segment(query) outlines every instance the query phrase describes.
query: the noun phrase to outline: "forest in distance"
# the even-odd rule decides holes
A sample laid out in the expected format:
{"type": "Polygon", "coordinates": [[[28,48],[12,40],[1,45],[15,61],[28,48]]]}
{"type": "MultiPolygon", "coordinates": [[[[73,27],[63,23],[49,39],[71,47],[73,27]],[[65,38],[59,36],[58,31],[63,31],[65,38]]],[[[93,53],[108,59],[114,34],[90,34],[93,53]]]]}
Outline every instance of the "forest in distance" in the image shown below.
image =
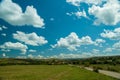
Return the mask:
{"type": "Polygon", "coordinates": [[[95,64],[106,64],[115,65],[120,64],[120,56],[101,56],[103,57],[98,57],[84,58],[76,59],[78,58],[74,59],[57,59],[53,58],[47,59],[33,59],[29,58],[25,59],[15,58],[0,58],[0,66],[9,65],[62,65],[67,64],[80,65],[95,64]]]}

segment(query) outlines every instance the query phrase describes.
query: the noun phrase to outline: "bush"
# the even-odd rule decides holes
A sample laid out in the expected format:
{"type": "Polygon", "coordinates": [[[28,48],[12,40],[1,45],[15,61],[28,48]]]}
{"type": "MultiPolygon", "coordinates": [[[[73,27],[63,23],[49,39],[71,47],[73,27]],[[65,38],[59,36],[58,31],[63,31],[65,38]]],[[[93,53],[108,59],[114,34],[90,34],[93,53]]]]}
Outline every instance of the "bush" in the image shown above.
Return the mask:
{"type": "Polygon", "coordinates": [[[85,67],[89,67],[90,65],[90,63],[89,62],[85,62],[84,65],[85,67]]]}
{"type": "Polygon", "coordinates": [[[99,68],[97,67],[93,67],[93,71],[99,73],[99,68]]]}
{"type": "Polygon", "coordinates": [[[111,71],[118,72],[115,68],[108,66],[107,70],[111,71]]]}

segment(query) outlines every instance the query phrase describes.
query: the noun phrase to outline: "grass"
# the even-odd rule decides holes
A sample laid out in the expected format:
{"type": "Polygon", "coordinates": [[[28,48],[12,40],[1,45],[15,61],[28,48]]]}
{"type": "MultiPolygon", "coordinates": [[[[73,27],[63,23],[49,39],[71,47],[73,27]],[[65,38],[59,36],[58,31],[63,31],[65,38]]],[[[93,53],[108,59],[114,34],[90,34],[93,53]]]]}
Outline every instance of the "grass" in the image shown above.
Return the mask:
{"type": "Polygon", "coordinates": [[[107,70],[111,71],[118,72],[120,73],[120,65],[115,65],[103,64],[97,64],[93,65],[89,65],[92,67],[98,67],[100,69],[107,70]]]}
{"type": "Polygon", "coordinates": [[[73,67],[66,65],[14,65],[10,66],[0,66],[0,80],[118,80],[108,76],[106,76],[102,74],[97,73],[85,70],[86,69],[76,68],[78,67],[73,67]]]}

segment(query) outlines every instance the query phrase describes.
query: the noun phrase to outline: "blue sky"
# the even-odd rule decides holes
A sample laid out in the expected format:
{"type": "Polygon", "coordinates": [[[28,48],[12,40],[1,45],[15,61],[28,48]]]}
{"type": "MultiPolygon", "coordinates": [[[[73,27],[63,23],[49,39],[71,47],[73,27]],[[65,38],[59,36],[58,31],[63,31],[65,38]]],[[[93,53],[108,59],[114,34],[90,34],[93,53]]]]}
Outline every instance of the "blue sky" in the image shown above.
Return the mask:
{"type": "Polygon", "coordinates": [[[85,0],[59,0],[61,1],[53,0],[52,1],[46,0],[0,0],[0,57],[2,58],[6,58],[10,57],[15,58],[82,58],[98,56],[103,56],[120,55],[120,11],[120,1],[118,0],[85,0]]]}

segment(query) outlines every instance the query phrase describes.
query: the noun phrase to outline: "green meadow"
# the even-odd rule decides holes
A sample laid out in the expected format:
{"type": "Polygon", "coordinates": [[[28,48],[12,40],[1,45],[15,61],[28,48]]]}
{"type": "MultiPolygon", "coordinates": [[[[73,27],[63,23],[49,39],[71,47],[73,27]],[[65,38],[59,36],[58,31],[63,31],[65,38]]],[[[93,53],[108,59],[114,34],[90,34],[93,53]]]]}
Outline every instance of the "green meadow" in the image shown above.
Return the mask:
{"type": "Polygon", "coordinates": [[[9,66],[0,66],[0,80],[117,80],[117,79],[107,76],[106,76],[102,74],[90,71],[77,67],[66,65],[11,65],[9,66]]]}

